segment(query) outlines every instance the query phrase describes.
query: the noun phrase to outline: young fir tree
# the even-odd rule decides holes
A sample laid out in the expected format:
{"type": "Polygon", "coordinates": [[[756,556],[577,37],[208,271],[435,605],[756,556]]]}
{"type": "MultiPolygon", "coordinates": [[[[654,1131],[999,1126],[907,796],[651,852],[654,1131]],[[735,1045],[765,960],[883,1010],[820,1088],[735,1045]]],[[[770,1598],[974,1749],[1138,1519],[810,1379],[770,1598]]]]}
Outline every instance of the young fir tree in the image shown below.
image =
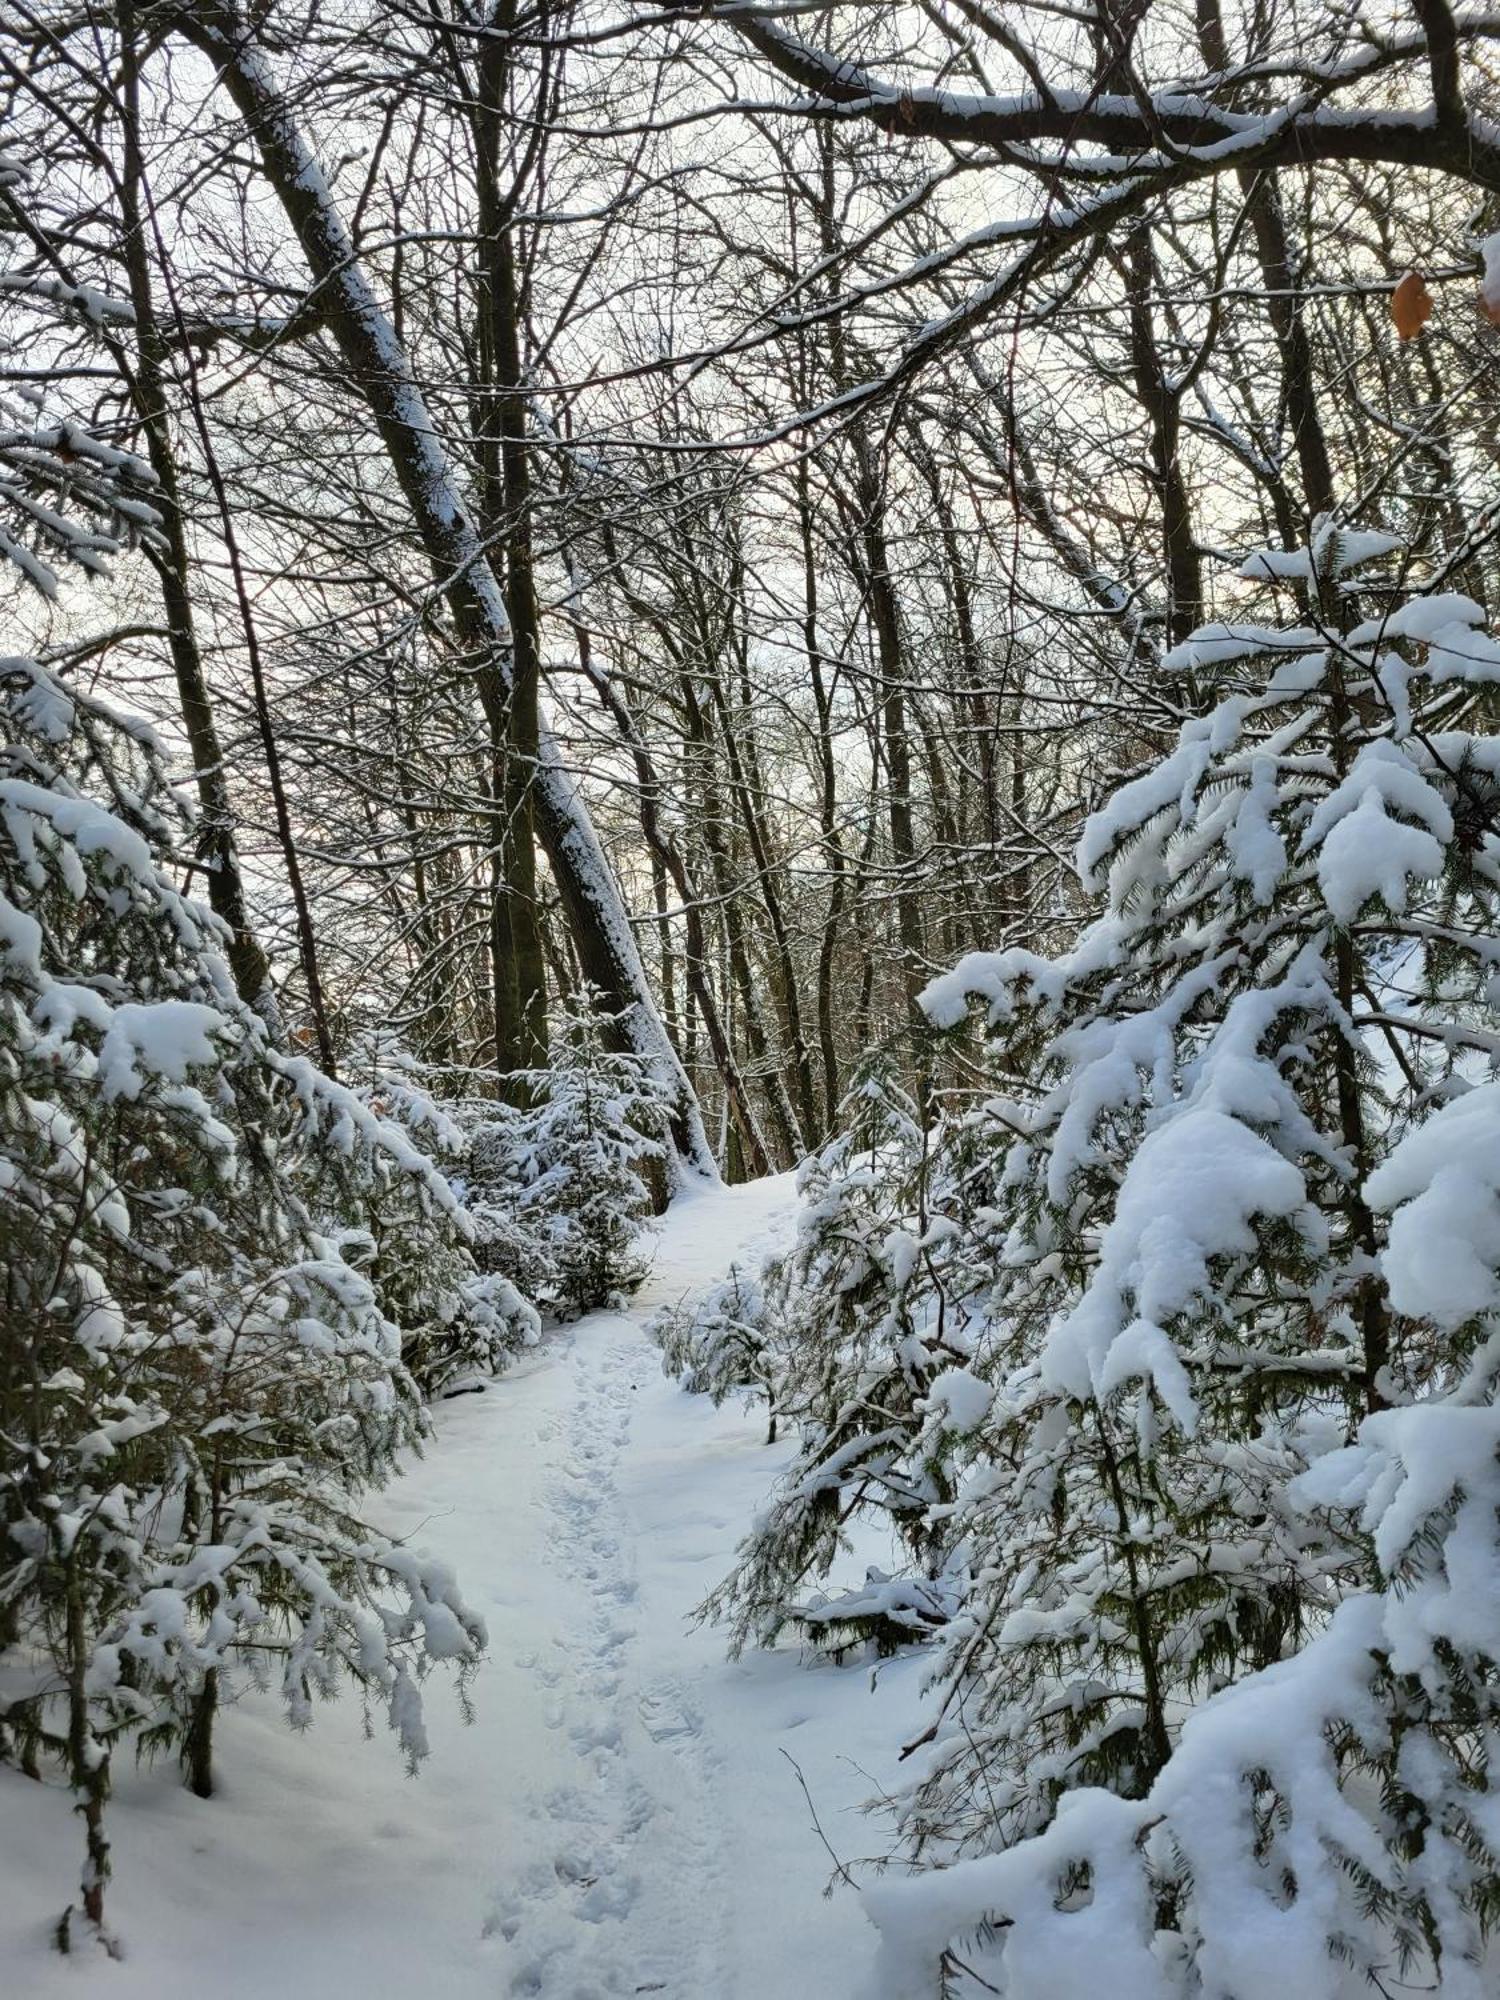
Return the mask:
{"type": "MultiPolygon", "coordinates": [[[[869,1889],[868,1903],[884,1938],[877,1989],[895,1994],[961,1991],[977,1950],[988,1987],[1009,1996],[1107,1989],[1122,2000],[1274,2000],[1291,1991],[1318,2000],[1412,1986],[1467,2000],[1491,1994],[1500,1858],[1493,1757],[1500,1679],[1500,1285],[1500,1085],[1480,1082],[1411,1126],[1365,1183],[1373,1213],[1391,1217],[1379,1263],[1396,1330],[1421,1362],[1422,1384],[1410,1400],[1366,1415],[1351,1443],[1314,1454],[1284,1496],[1312,1533],[1346,1540],[1358,1580],[1298,1652],[1214,1695],[1185,1718],[1165,1766],[1142,1798],[1074,1789],[1043,1832],[978,1859],[869,1889]]],[[[1500,850],[1488,835],[1486,873],[1500,874],[1500,850]]]]}
{"type": "Polygon", "coordinates": [[[488,1267],[517,1279],[540,1306],[561,1320],[622,1302],[643,1280],[649,1266],[641,1248],[641,1228],[651,1208],[646,1174],[664,1158],[671,1098],[651,1063],[632,1048],[614,1048],[605,1035],[606,1021],[586,993],[564,999],[553,1012],[549,1069],[525,1076],[527,1104],[486,1106],[470,1140],[468,1196],[488,1267]]]}
{"type": "Polygon", "coordinates": [[[774,1333],[775,1407],[798,1434],[799,1449],[732,1573],[706,1603],[705,1612],[730,1621],[733,1645],[770,1644],[788,1622],[839,1653],[864,1638],[883,1650],[928,1634],[950,1603],[942,1511],[951,1501],[967,1438],[988,1409],[989,1393],[972,1373],[971,1273],[956,1215],[975,1193],[963,1170],[969,1156],[961,1141],[935,1149],[913,1101],[891,1079],[873,1071],[846,1099],[842,1131],[800,1169],[798,1240],[765,1278],[774,1333]],[[809,1590],[830,1576],[858,1517],[886,1524],[908,1567],[893,1577],[871,1571],[852,1593],[809,1590]]]}
{"type": "MultiPolygon", "coordinates": [[[[403,1358],[426,1396],[455,1393],[499,1372],[540,1338],[541,1316],[515,1280],[523,1272],[533,1283],[540,1267],[540,1246],[523,1233],[521,1249],[500,1260],[478,1219],[464,1207],[454,1219],[462,1226],[420,1258],[410,1255],[410,1205],[416,1194],[414,1183],[395,1184],[381,1200],[370,1203],[366,1229],[344,1234],[343,1255],[366,1264],[379,1286],[383,1306],[401,1328],[403,1358]]],[[[469,1154],[469,1138],[460,1117],[427,1089],[418,1061],[389,1034],[375,1034],[351,1056],[349,1075],[369,1077],[358,1094],[384,1122],[397,1125],[445,1177],[457,1203],[468,1193],[463,1171],[469,1154]]]]}
{"type": "Polygon", "coordinates": [[[1462,1968],[1494,1906],[1499,1855],[1487,1762],[1500,1633],[1491,1602],[1467,1618],[1454,1586],[1495,1557],[1496,1090],[1481,1083],[1500,1052],[1500,740],[1492,733],[1500,651],[1474,602],[1360,580],[1395,544],[1324,525],[1309,552],[1257,556],[1243,574],[1297,587],[1304,609],[1295,627],[1225,624],[1199,632],[1165,664],[1210,689],[1211,705],[1157,769],[1123,787],[1084,831],[1079,864],[1106,907],[1072,953],[1052,962],[1018,951],[970,957],[925,996],[933,1020],[951,1024],[980,996],[1017,1092],[993,1114],[1010,1136],[1001,1182],[1006,1233],[993,1284],[995,1404],[979,1469],[947,1520],[970,1585],[939,1667],[940,1712],[910,1804],[913,1842],[1005,1853],[946,1872],[921,1921],[891,1920],[893,1963],[991,1926],[1011,1992],[1082,1990],[1106,1976],[1117,1994],[1332,1994],[1339,1960],[1371,1973],[1417,1948],[1444,1959],[1445,1991],[1476,1991],[1462,1968]],[[1382,1212],[1408,1198],[1412,1209],[1388,1235],[1382,1212]]]}
{"type": "Polygon", "coordinates": [[[645,1330],[662,1351],[662,1371],[689,1393],[708,1395],[717,1409],[734,1394],[743,1398],[748,1407],[763,1402],[769,1410],[767,1443],[776,1443],[778,1423],[778,1377],[773,1331],[768,1322],[766,1291],[761,1279],[733,1264],[727,1276],[698,1297],[661,1309],[645,1330]]]}
{"type": "Polygon", "coordinates": [[[424,1749],[417,1676],[431,1660],[472,1661],[484,1636],[445,1571],[366,1527],[356,1506],[424,1427],[416,1386],[400,1355],[400,1331],[351,1240],[365,1242],[374,1212],[401,1216],[400,1262],[455,1256],[460,1220],[452,1190],[398,1128],[269,1039],[263,1019],[240,1003],[222,955],[223,928],[169,877],[187,829],[151,731],[28,661],[0,662],[0,1223],[7,1251],[0,1314],[0,1745],[36,1774],[56,1758],[76,1795],[88,1837],[81,1907],[98,1930],[110,1860],[104,1813],[119,1744],[177,1749],[195,1790],[210,1791],[213,1719],[227,1679],[275,1673],[293,1722],[306,1722],[312,1699],[347,1675],[381,1700],[410,1757],[424,1749]]]}

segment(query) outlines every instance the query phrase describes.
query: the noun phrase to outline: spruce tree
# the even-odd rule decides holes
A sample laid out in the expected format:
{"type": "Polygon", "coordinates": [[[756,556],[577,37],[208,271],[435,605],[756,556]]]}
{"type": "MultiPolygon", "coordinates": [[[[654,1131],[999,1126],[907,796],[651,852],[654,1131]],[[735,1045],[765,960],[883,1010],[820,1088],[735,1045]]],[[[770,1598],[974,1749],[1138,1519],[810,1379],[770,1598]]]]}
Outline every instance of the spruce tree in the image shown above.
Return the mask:
{"type": "Polygon", "coordinates": [[[1446,1991],[1466,1992],[1495,1880],[1486,1748],[1500,1632],[1488,1607],[1466,1617],[1454,1589],[1459,1565],[1494,1561],[1494,1104],[1500,743],[1492,732],[1500,650],[1470,599],[1406,594],[1392,539],[1321,524],[1310,549],[1252,557],[1242,575],[1299,594],[1296,623],[1228,622],[1199,631],[1163,663],[1209,698],[1159,766],[1122,787],[1084,830],[1078,860],[1103,910],[1068,955],[975,954],[927,991],[928,1015],[951,1025],[979,998],[1014,1093],[990,1109],[1005,1148],[987,1366],[997,1394],[979,1466],[945,1518],[967,1599],[943,1640],[939,1712],[910,1801],[908,1828],[917,1847],[1001,1854],[943,1877],[941,1938],[990,1929],[1020,1993],[1107,1975],[1122,1993],[1260,1993],[1246,1954],[1274,1968],[1280,1990],[1331,1994],[1339,1959],[1378,1977],[1383,1958],[1442,1957],[1446,1991]]]}
{"type": "Polygon", "coordinates": [[[518,1103],[473,1105],[466,1188],[485,1267],[515,1280],[546,1314],[568,1321],[593,1310],[622,1305],[650,1268],[640,1238],[651,1206],[647,1176],[665,1160],[670,1098],[651,1062],[607,1032],[610,1024],[587,991],[563,998],[552,1015],[549,1068],[516,1077],[518,1103]]]}
{"type": "Polygon", "coordinates": [[[789,1254],[764,1274],[777,1411],[799,1439],[797,1453],[739,1554],[738,1566],[710,1597],[704,1611],[730,1623],[733,1647],[771,1643],[787,1623],[840,1652],[864,1638],[884,1651],[929,1634],[951,1603],[943,1512],[951,1502],[969,1436],[988,1408],[989,1394],[971,1370],[975,1332],[969,1240],[957,1218],[975,1197],[964,1131],[928,1133],[915,1101],[874,1064],[843,1105],[843,1129],[799,1170],[799,1233],[789,1254]],[[868,1573],[861,1584],[824,1593],[859,1519],[887,1529],[896,1573],[868,1573]]]}
{"type": "Polygon", "coordinates": [[[736,1394],[749,1406],[763,1402],[769,1410],[767,1443],[776,1442],[778,1378],[772,1330],[769,1326],[765,1288],[757,1277],[734,1264],[725,1278],[700,1295],[662,1309],[647,1325],[647,1335],[661,1348],[663,1372],[689,1393],[708,1395],[716,1408],[736,1394]]]}
{"type": "Polygon", "coordinates": [[[447,1571],[367,1527],[357,1509],[425,1428],[417,1386],[401,1357],[402,1333],[367,1254],[375,1214],[397,1219],[386,1247],[394,1265],[463,1255],[454,1191],[399,1128],[270,1038],[264,1019],[239,1001],[223,955],[227,933],[171,880],[190,833],[152,731],[30,661],[0,663],[0,1215],[7,1252],[0,1315],[0,1643],[7,1688],[0,1743],[34,1772],[59,1759],[87,1828],[82,1912],[101,1935],[110,1851],[104,1822],[113,1756],[122,1741],[177,1750],[195,1790],[211,1790],[213,1719],[227,1679],[274,1673],[293,1722],[307,1722],[314,1697],[348,1676],[382,1701],[409,1757],[424,1750],[417,1677],[428,1661],[471,1662],[484,1638],[447,1571]]]}

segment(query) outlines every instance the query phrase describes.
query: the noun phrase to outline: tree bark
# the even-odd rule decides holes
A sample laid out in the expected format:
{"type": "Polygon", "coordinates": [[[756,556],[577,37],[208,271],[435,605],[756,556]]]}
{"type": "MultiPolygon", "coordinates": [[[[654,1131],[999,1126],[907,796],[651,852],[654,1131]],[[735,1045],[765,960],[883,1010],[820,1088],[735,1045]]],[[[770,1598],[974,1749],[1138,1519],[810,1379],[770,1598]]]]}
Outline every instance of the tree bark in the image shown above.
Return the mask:
{"type": "Polygon", "coordinates": [[[132,397],[156,480],[166,548],[152,559],[161,590],[180,714],[193,760],[200,815],[196,831],[198,853],[205,871],[210,906],[230,930],[229,965],[241,998],[263,1016],[279,1039],[280,1025],[268,960],[249,919],[234,830],[235,820],[188,587],[190,569],[177,462],[167,414],[167,349],[156,314],[144,211],[145,171],[139,132],[139,61],[133,0],[123,0],[119,8],[123,163],[120,191],[124,254],[135,324],[135,360],[132,397]]]}
{"type": "Polygon", "coordinates": [[[534,792],[540,737],[540,629],[532,546],[533,492],[521,345],[521,311],[511,199],[500,186],[502,107],[508,86],[510,43],[498,32],[482,45],[472,117],[478,173],[479,299],[479,351],[482,374],[479,434],[484,538],[503,550],[505,595],[512,637],[513,665],[503,743],[499,870],[495,911],[508,964],[497,984],[496,1062],[501,1073],[545,1067],[547,1056],[546,982],[536,882],[534,792]]]}

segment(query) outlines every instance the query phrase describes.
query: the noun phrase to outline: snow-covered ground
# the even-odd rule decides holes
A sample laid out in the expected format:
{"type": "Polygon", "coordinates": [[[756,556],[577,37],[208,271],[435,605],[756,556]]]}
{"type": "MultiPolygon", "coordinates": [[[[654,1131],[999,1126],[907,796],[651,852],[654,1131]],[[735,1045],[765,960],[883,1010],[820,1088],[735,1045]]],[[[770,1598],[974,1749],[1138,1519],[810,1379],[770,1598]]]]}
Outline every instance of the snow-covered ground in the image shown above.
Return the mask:
{"type": "Polygon", "coordinates": [[[792,1650],[726,1663],[720,1632],[688,1626],[689,1612],[720,1577],[787,1450],[764,1447],[762,1417],[687,1397],[665,1381],[640,1325],[656,1306],[720,1277],[735,1257],[752,1261],[790,1226],[791,1178],[679,1200],[662,1226],[652,1277],[628,1314],[596,1314],[559,1334],[486,1393],[442,1404],[430,1451],[379,1503],[383,1522],[450,1561],[489,1628],[490,1650],[472,1685],[469,1725],[442,1681],[428,1687],[431,1756],[411,1780],[381,1722],[366,1743],[358,1704],[347,1699],[321,1710],[310,1733],[292,1735],[269,1696],[244,1699],[220,1729],[220,1796],[203,1803],[182,1790],[174,1767],[120,1771],[110,1821],[117,1849],[109,1912],[125,1955],[57,1957],[48,1936],[75,1883],[82,1839],[65,1797],[0,1769],[0,1990],[21,2000],[97,1994],[116,2000],[288,2000],[301,1993],[362,2000],[505,2000],[512,1994],[579,2000],[654,1993],[672,2000],[855,2000],[876,1940],[850,1888],[820,1894],[833,1871],[798,1778],[802,1774],[828,1841],[844,1860],[881,1849],[883,1830],[858,1809],[890,1781],[921,1662],[891,1662],[872,1691],[867,1667],[806,1666],[792,1650]]]}

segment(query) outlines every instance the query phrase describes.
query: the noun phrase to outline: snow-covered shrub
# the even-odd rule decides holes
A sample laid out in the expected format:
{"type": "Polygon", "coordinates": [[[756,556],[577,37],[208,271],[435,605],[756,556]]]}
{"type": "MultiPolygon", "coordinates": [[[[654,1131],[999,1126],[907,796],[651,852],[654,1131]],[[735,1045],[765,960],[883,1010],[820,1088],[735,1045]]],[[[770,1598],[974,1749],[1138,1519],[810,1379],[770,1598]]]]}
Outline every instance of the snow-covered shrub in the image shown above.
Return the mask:
{"type": "Polygon", "coordinates": [[[936,1635],[952,1618],[959,1596],[958,1579],[943,1574],[931,1580],[918,1575],[891,1576],[874,1564],[867,1569],[863,1584],[830,1596],[815,1591],[805,1603],[787,1607],[786,1622],[838,1663],[855,1647],[882,1659],[936,1635]]]}
{"type": "Polygon", "coordinates": [[[458,1178],[473,1234],[474,1253],[480,1270],[525,1288],[543,1316],[554,1320],[564,1315],[556,1274],[548,1267],[546,1238],[547,1204],[536,1191],[543,1173],[534,1142],[531,1107],[484,1098],[453,1107],[467,1136],[458,1178]]]}
{"type": "Polygon", "coordinates": [[[1356,582],[1391,541],[1323,527],[1311,550],[1254,557],[1243,574],[1300,586],[1306,608],[1294,627],[1224,624],[1195,634],[1168,663],[1216,697],[1161,765],[1124,786],[1084,830],[1078,860],[1105,907],[1067,958],[979,953],[928,990],[926,1008],[943,1025],[981,999],[1014,1094],[993,1111],[1012,1136],[997,1183],[998,1240],[985,1366],[997,1393],[978,1464],[946,1516],[971,1581],[942,1643],[938,1717],[907,1813],[912,1844],[979,1856],[876,1895],[893,1993],[935,1990],[952,1940],[990,1939],[984,1977],[1014,1999],[1104,1985],[1121,1996],[1333,1994],[1341,1966],[1440,1960],[1445,1993],[1484,1991],[1474,1963],[1500,1874],[1488,1758],[1500,1641],[1495,1594],[1500,1125],[1496,1121],[1500,743],[1490,729],[1500,650],[1472,601],[1356,582]]]}
{"type": "MultiPolygon", "coordinates": [[[[464,1379],[499,1373],[518,1352],[537,1343],[541,1321],[536,1308],[509,1272],[536,1280],[541,1270],[536,1255],[518,1253],[492,1269],[493,1251],[481,1217],[464,1211],[462,1227],[435,1241],[416,1187],[397,1182],[368,1204],[363,1244],[352,1235],[345,1238],[345,1254],[366,1256],[380,1289],[383,1307],[401,1328],[403,1357],[426,1395],[434,1395],[464,1379]]],[[[452,1186],[462,1180],[469,1154],[469,1139],[460,1116],[426,1089],[417,1060],[386,1036],[378,1036],[355,1055],[351,1073],[369,1078],[359,1095],[384,1122],[398,1124],[452,1186]]]]}
{"type": "Polygon", "coordinates": [[[648,1060],[634,1050],[611,1047],[604,1019],[585,993],[560,1003],[553,1016],[549,1069],[518,1078],[526,1103],[488,1106],[471,1133],[466,1180],[479,1253],[487,1268],[517,1282],[542,1310],[561,1320],[622,1301],[643,1279],[649,1266],[641,1248],[641,1227],[651,1207],[646,1174],[662,1157],[671,1098],[648,1060]]]}
{"type": "Polygon", "coordinates": [[[716,1408],[732,1396],[741,1396],[748,1406],[763,1402],[769,1410],[768,1443],[777,1441],[777,1367],[767,1316],[766,1288],[760,1279],[733,1264],[727,1276],[702,1294],[659,1310],[645,1330],[661,1350],[663,1372],[691,1394],[708,1394],[716,1408]]]}
{"type": "MultiPolygon", "coordinates": [[[[891,1583],[898,1595],[914,1577],[929,1611],[952,1600],[947,1571],[951,1540],[943,1523],[967,1437],[988,1410],[989,1394],[971,1372],[971,1284],[957,1212],[969,1197],[960,1172],[935,1176],[933,1147],[912,1102],[890,1078],[874,1072],[853,1090],[843,1109],[843,1130],[800,1169],[798,1232],[792,1250],[765,1278],[775,1330],[776,1409],[798,1434],[799,1450],[740,1554],[737,1568],[708,1601],[707,1612],[730,1621],[733,1647],[770,1642],[789,1621],[815,1638],[832,1635],[840,1651],[860,1635],[884,1645],[897,1635],[886,1607],[862,1587],[849,1599],[810,1598],[848,1544],[847,1526],[855,1517],[871,1516],[889,1525],[911,1568],[891,1583]]],[[[968,1154],[956,1141],[947,1161],[956,1170],[968,1154]]],[[[908,1637],[932,1629],[925,1616],[905,1627],[908,1637]]]]}
{"type": "Polygon", "coordinates": [[[1302,1516],[1361,1548],[1365,1576],[1298,1652],[1211,1698],[1185,1719],[1171,1756],[1144,1798],[1077,1791],[1039,1838],[869,1893],[884,1939],[881,1990],[902,1996],[934,1990],[935,1970],[955,1937],[1004,1935],[1003,1957],[984,1971],[1009,1996],[1091,1989],[1104,1981],[1125,2000],[1334,1995],[1344,1972],[1386,1992],[1392,1960],[1404,1976],[1440,1968],[1442,1994],[1477,2000],[1493,1991],[1492,1970],[1481,1961],[1500,1914],[1500,1845],[1491,1759],[1500,1695],[1500,1408],[1500,1086],[1488,1082],[1439,1109],[1402,1139],[1367,1184],[1376,1210],[1395,1208],[1382,1260],[1388,1299],[1407,1331],[1440,1360],[1416,1401],[1366,1415],[1353,1442],[1321,1454],[1289,1487],[1288,1502],[1302,1516]]]}
{"type": "Polygon", "coordinates": [[[0,1225],[7,1254],[0,1324],[0,1741],[31,1768],[58,1757],[77,1795],[89,1838],[82,1907],[98,1924],[109,1860],[104,1818],[112,1753],[123,1740],[178,1749],[198,1790],[209,1790],[212,1719],[226,1679],[274,1671],[294,1722],[306,1721],[312,1697],[347,1675],[382,1700],[409,1756],[424,1749],[417,1677],[429,1661],[469,1662],[483,1638],[446,1572],[367,1528],[356,1505],[422,1430],[421,1402],[371,1263],[370,1215],[395,1200],[410,1255],[443,1254],[462,1226],[453,1190],[400,1128],[284,1050],[234,992],[216,919],[176,889],[169,873],[185,827],[151,732],[28,661],[3,661],[0,668],[0,1225]]]}

